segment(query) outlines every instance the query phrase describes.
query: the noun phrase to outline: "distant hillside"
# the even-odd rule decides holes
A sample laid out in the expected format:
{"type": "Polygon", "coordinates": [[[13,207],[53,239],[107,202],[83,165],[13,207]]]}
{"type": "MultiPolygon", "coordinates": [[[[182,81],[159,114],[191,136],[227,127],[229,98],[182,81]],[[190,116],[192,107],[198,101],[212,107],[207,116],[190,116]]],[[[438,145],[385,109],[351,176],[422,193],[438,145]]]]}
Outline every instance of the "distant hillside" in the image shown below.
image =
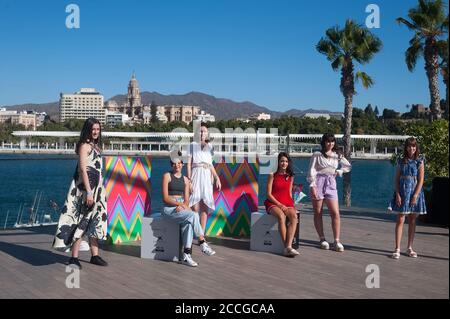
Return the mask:
{"type": "MultiPolygon", "coordinates": [[[[306,113],[336,113],[325,110],[305,109],[307,110],[294,109],[284,112],[279,112],[273,111],[265,107],[257,105],[251,102],[246,101],[242,102],[236,102],[229,99],[221,98],[217,98],[213,96],[198,92],[192,92],[182,95],[163,95],[156,92],[141,92],[142,102],[149,105],[153,101],[158,105],[194,105],[199,106],[208,113],[213,114],[217,120],[224,120],[250,116],[255,113],[266,113],[271,114],[272,118],[276,118],[284,115],[291,116],[302,116],[306,113]]],[[[40,112],[45,112],[50,116],[52,120],[59,121],[59,102],[52,102],[41,104],[25,104],[9,106],[3,106],[11,110],[34,110],[40,112]]],[[[114,100],[120,104],[126,102],[126,95],[117,95],[108,100],[114,100]]]]}
{"type": "MultiPolygon", "coordinates": [[[[232,119],[240,117],[245,117],[257,113],[268,113],[274,116],[281,114],[282,113],[272,111],[265,107],[259,106],[253,103],[247,101],[243,102],[235,102],[231,100],[222,98],[217,98],[213,96],[198,92],[192,92],[182,95],[163,95],[156,92],[142,92],[141,95],[143,104],[149,104],[153,101],[158,105],[192,105],[199,106],[208,113],[215,115],[217,120],[226,119],[232,119]]],[[[116,95],[109,100],[114,100],[120,104],[126,101],[126,95],[116,95]]]]}
{"type": "Polygon", "coordinates": [[[3,106],[6,108],[10,110],[15,110],[19,111],[28,110],[33,110],[37,112],[46,112],[48,116],[49,115],[52,120],[59,121],[59,102],[49,102],[51,103],[35,104],[31,103],[9,106],[3,106]]]}

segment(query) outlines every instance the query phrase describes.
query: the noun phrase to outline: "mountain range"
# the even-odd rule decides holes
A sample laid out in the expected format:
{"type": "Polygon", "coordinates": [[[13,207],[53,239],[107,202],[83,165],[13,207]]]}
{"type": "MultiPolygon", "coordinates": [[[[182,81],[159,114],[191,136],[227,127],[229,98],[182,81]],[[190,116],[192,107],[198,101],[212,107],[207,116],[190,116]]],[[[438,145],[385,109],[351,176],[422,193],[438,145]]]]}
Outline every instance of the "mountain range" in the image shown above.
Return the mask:
{"type": "MultiPolygon", "coordinates": [[[[146,91],[141,93],[141,100],[143,104],[150,105],[153,101],[158,105],[191,105],[200,106],[202,110],[215,116],[217,120],[225,120],[246,117],[256,113],[266,113],[271,114],[272,118],[280,117],[284,115],[291,116],[301,116],[307,113],[334,113],[326,110],[307,109],[303,110],[299,109],[291,109],[285,112],[280,112],[274,111],[262,106],[260,106],[248,101],[240,102],[236,102],[229,99],[219,98],[206,94],[198,92],[192,92],[182,95],[165,95],[155,92],[148,92],[146,91]]],[[[26,104],[7,106],[3,106],[11,110],[34,110],[38,112],[45,112],[54,120],[59,120],[59,102],[51,102],[40,104],[26,104]]],[[[127,95],[115,95],[110,100],[115,100],[119,105],[127,101],[127,95]]]]}

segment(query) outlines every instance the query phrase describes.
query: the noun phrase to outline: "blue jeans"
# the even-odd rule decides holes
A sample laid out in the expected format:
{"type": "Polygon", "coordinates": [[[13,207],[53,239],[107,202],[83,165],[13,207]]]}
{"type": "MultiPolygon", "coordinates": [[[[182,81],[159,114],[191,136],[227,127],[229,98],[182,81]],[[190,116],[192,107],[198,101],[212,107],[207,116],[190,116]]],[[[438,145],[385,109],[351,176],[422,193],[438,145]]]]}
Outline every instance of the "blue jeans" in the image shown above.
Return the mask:
{"type": "MultiPolygon", "coordinates": [[[[183,211],[177,212],[175,207],[164,207],[162,217],[173,221],[180,225],[181,225],[182,239],[184,248],[191,248],[192,244],[193,238],[198,238],[204,235],[204,233],[199,220],[199,214],[193,211],[183,211]]],[[[178,198],[173,198],[178,201],[178,198]]]]}

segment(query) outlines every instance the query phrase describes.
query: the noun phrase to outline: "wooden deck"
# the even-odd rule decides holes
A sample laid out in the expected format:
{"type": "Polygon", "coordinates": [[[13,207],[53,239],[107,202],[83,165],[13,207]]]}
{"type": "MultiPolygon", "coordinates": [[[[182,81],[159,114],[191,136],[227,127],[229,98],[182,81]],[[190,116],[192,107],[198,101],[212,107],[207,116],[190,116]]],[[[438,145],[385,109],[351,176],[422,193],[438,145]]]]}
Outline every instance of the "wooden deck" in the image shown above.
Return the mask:
{"type": "MultiPolygon", "coordinates": [[[[194,246],[194,257],[200,267],[192,268],[176,263],[141,259],[139,244],[105,247],[100,254],[111,264],[104,268],[84,262],[80,275],[80,288],[68,289],[65,284],[68,275],[65,271],[68,254],[54,252],[50,248],[55,227],[9,230],[0,232],[0,298],[203,298],[285,298],[289,299],[312,298],[449,298],[449,232],[447,228],[419,225],[416,232],[415,247],[420,256],[416,260],[403,254],[398,261],[389,258],[393,248],[394,230],[393,216],[369,210],[355,209],[342,211],[342,239],[346,249],[344,253],[319,250],[310,207],[305,207],[302,212],[300,231],[301,237],[300,255],[293,259],[273,254],[249,251],[249,240],[235,239],[210,239],[217,254],[211,257],[203,256],[198,246],[194,246]],[[378,265],[380,272],[380,288],[367,288],[365,284],[367,275],[366,268],[369,264],[378,265]]],[[[324,219],[326,233],[331,240],[330,219],[327,213],[324,219]]],[[[89,261],[89,252],[81,252],[81,260],[89,261]]],[[[405,225],[402,253],[405,249],[407,234],[405,225]]]]}

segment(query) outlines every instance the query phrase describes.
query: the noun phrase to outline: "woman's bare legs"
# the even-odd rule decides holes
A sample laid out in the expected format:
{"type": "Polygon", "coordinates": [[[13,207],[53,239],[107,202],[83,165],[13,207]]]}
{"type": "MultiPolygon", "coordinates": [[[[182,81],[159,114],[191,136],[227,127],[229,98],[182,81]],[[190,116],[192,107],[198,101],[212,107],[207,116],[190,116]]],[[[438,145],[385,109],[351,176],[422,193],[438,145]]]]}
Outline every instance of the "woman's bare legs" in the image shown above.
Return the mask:
{"type": "Polygon", "coordinates": [[[340,240],[340,220],[339,205],[337,200],[333,200],[327,199],[326,202],[329,211],[331,216],[332,222],[332,228],[335,242],[339,242],[340,240]]]}
{"type": "Polygon", "coordinates": [[[99,253],[98,246],[98,242],[96,238],[92,237],[89,238],[89,239],[91,254],[93,256],[97,256],[99,253]]]}
{"type": "Polygon", "coordinates": [[[297,214],[295,208],[289,208],[285,213],[286,216],[288,220],[288,223],[286,235],[285,247],[291,247],[293,242],[293,238],[294,238],[297,225],[298,221],[297,214]]]}
{"type": "Polygon", "coordinates": [[[275,206],[270,209],[270,214],[278,219],[278,227],[281,238],[285,246],[285,248],[290,247],[291,247],[292,243],[292,238],[290,244],[286,239],[286,231],[287,233],[286,224],[286,216],[282,210],[278,207],[275,206]]]}
{"type": "Polygon", "coordinates": [[[320,239],[320,240],[324,240],[325,238],[323,227],[322,211],[323,205],[323,200],[312,200],[314,215],[314,225],[317,233],[320,239]]]}
{"type": "Polygon", "coordinates": [[[78,255],[81,242],[81,238],[77,239],[72,245],[71,249],[71,253],[73,258],[78,258],[78,255]]]}

